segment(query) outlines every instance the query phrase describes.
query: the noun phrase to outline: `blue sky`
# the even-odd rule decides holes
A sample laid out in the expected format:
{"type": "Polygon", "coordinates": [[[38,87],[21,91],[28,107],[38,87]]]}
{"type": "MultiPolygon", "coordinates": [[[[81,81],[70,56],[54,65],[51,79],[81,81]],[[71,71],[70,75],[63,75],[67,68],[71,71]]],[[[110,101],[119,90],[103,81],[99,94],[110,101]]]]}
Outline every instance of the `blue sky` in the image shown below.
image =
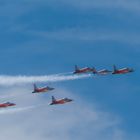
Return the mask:
{"type": "MultiPolygon", "coordinates": [[[[43,1],[45,0],[26,1],[9,0],[0,2],[0,60],[1,67],[0,72],[1,75],[47,75],[73,71],[75,63],[82,67],[86,66],[95,67],[98,69],[106,68],[112,70],[112,65],[115,64],[119,67],[131,67],[135,69],[134,73],[123,75],[115,75],[92,77],[78,80],[48,83],[57,89],[51,93],[58,97],[68,96],[74,98],[75,102],[63,107],[56,107],[51,108],[47,106],[35,106],[42,103],[49,103],[51,95],[32,96],[30,92],[32,89],[32,85],[13,86],[5,87],[1,86],[1,95],[7,97],[2,100],[10,100],[19,104],[18,110],[2,111],[0,116],[3,129],[0,137],[6,140],[10,138],[17,140],[27,139],[34,140],[38,139],[42,140],[46,139],[53,140],[64,138],[68,140],[70,139],[79,140],[88,138],[98,140],[108,139],[117,140],[138,140],[140,137],[139,133],[140,127],[140,117],[139,108],[140,104],[139,100],[140,96],[139,91],[140,91],[139,84],[140,80],[139,73],[140,63],[139,65],[140,41],[140,18],[139,14],[140,8],[140,2],[137,0],[125,0],[119,1],[109,0],[105,1],[101,0],[75,0],[67,1],[61,0],[57,1],[53,0],[43,1]],[[33,106],[37,108],[28,110],[28,106],[33,106]],[[35,129],[35,121],[40,128],[35,129]],[[14,131],[10,131],[12,128],[18,131],[18,135],[14,131]],[[55,128],[62,126],[59,131],[55,128]],[[81,137],[76,136],[81,133],[81,137]],[[24,111],[18,112],[20,109],[24,111]],[[27,110],[22,109],[27,107],[27,110]],[[18,123],[15,125],[17,119],[18,123]],[[86,113],[89,113],[88,117],[86,113]],[[38,122],[40,119],[40,125],[38,122]],[[9,131],[7,132],[7,127],[9,131]]],[[[44,85],[44,82],[39,85],[44,85]]]]}

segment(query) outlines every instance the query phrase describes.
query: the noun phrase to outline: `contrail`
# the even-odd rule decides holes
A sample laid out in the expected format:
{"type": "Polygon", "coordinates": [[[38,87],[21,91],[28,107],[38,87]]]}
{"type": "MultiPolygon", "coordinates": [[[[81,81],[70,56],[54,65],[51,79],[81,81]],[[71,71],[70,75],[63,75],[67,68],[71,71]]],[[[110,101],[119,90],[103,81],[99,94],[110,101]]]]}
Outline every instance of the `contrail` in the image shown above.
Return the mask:
{"type": "Polygon", "coordinates": [[[55,74],[57,75],[52,75],[36,76],[13,76],[1,75],[0,78],[0,85],[6,86],[7,85],[11,86],[10,85],[24,84],[36,82],[53,82],[64,81],[73,80],[85,78],[91,77],[91,74],[74,75],[61,75],[57,74],[59,75],[55,74]]]}

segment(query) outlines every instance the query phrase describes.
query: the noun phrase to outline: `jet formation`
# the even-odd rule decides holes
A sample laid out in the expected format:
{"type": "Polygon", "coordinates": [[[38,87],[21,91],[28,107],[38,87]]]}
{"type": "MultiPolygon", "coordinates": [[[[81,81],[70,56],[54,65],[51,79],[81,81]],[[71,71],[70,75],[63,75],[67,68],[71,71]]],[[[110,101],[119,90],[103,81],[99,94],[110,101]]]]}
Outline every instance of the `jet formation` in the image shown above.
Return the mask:
{"type": "MultiPolygon", "coordinates": [[[[98,75],[106,75],[110,74],[114,75],[125,74],[129,73],[134,72],[134,69],[125,67],[125,68],[118,69],[115,64],[114,66],[113,64],[113,69],[112,71],[107,69],[96,70],[96,68],[94,67],[90,68],[92,67],[88,67],[80,68],[76,65],[75,64],[75,69],[73,73],[74,74],[82,74],[89,73],[95,75],[95,74],[98,75]]],[[[36,93],[37,94],[49,92],[55,89],[55,88],[47,86],[43,87],[38,87],[34,82],[33,86],[33,90],[32,93],[36,93]]],[[[66,98],[57,99],[53,96],[52,95],[52,100],[50,104],[48,105],[58,105],[68,103],[73,101],[73,99],[70,99],[66,97],[66,98]]],[[[4,108],[13,106],[17,106],[16,105],[15,103],[8,102],[4,102],[6,103],[0,103],[0,108],[4,108]]]]}
{"type": "Polygon", "coordinates": [[[73,74],[78,74],[91,73],[99,75],[115,74],[124,74],[132,72],[133,72],[135,71],[131,68],[125,68],[117,69],[115,65],[113,65],[113,70],[112,71],[105,69],[99,70],[97,71],[95,67],[91,68],[89,67],[79,68],[76,64],[75,67],[75,72],[74,70],[73,74]]]}

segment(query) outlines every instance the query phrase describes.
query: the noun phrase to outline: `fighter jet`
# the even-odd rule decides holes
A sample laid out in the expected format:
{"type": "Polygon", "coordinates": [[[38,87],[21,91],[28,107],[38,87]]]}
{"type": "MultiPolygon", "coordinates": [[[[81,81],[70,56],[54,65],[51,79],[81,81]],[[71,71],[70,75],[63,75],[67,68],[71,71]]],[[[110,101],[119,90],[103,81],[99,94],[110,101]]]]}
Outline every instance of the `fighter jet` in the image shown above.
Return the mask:
{"type": "Polygon", "coordinates": [[[132,72],[133,72],[135,71],[131,68],[127,68],[117,69],[115,65],[113,66],[114,70],[112,73],[113,74],[124,74],[132,72]]]}
{"type": "Polygon", "coordinates": [[[63,104],[73,101],[72,99],[64,98],[56,100],[54,96],[52,96],[52,102],[48,105],[52,105],[63,104]]]}
{"type": "Polygon", "coordinates": [[[55,89],[48,86],[39,88],[35,85],[37,84],[34,84],[34,91],[31,93],[40,93],[47,92],[53,90],[55,89]]]}
{"type": "Polygon", "coordinates": [[[8,102],[4,102],[6,103],[0,103],[0,108],[10,107],[11,106],[15,106],[16,104],[8,102]]]}
{"type": "Polygon", "coordinates": [[[85,73],[92,72],[92,69],[90,67],[80,68],[76,65],[75,66],[75,72],[74,70],[73,74],[78,74],[85,73]]]}
{"type": "Polygon", "coordinates": [[[93,69],[93,74],[103,75],[107,75],[108,74],[112,72],[106,69],[104,69],[97,71],[93,66],[92,71],[93,69]]]}

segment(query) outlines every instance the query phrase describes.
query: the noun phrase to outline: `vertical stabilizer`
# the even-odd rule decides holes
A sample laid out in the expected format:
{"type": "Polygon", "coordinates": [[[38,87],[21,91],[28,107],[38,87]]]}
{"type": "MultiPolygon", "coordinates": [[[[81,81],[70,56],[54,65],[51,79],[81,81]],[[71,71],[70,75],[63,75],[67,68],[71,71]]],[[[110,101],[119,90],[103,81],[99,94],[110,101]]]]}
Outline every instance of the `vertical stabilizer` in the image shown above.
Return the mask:
{"type": "Polygon", "coordinates": [[[92,69],[93,74],[96,74],[97,72],[97,71],[94,66],[92,69]]]}
{"type": "Polygon", "coordinates": [[[55,102],[56,100],[54,96],[52,96],[52,102],[55,102]]]}
{"type": "Polygon", "coordinates": [[[115,65],[113,65],[114,72],[115,71],[117,71],[117,69],[115,65]]]}
{"type": "Polygon", "coordinates": [[[38,89],[37,88],[36,84],[32,85],[34,86],[34,90],[38,89]]]}
{"type": "Polygon", "coordinates": [[[75,71],[79,70],[79,69],[77,65],[75,65],[75,71]]]}

